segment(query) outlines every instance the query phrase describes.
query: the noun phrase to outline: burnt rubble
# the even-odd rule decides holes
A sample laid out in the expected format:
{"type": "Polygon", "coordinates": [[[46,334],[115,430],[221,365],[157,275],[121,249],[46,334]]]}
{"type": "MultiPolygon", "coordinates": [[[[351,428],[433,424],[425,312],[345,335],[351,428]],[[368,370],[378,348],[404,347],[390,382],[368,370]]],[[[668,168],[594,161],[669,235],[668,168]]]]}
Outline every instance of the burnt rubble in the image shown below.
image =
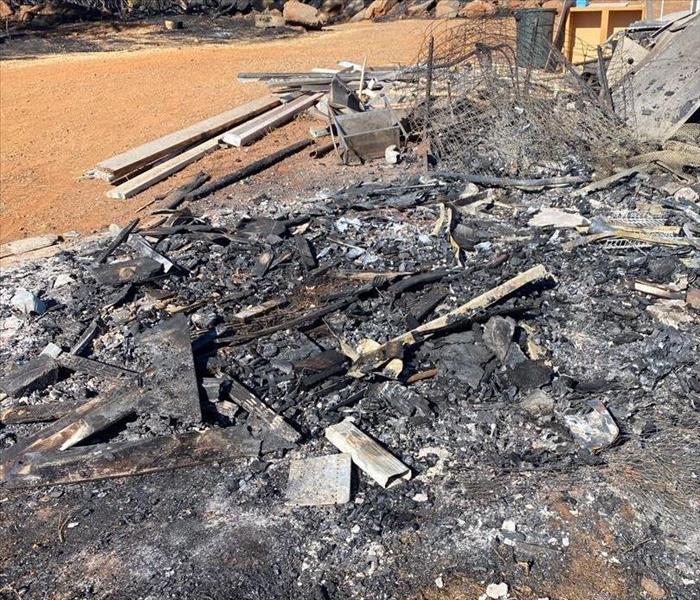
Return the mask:
{"type": "MultiPolygon", "coordinates": [[[[6,269],[0,299],[2,349],[3,497],[32,499],[67,494],[90,513],[108,499],[130,514],[129,523],[170,518],[181,510],[225,512],[242,507],[273,539],[257,540],[267,556],[257,569],[236,568],[224,578],[214,573],[207,585],[191,575],[204,565],[199,558],[176,567],[172,585],[186,595],[236,593],[241,597],[402,598],[408,589],[452,585],[471,569],[490,584],[506,579],[516,591],[531,571],[541,588],[556,597],[556,572],[570,561],[566,524],[539,510],[553,489],[592,520],[577,526],[579,541],[596,535],[596,513],[616,522],[621,505],[632,502],[645,515],[621,531],[628,551],[611,552],[626,568],[645,573],[676,598],[691,598],[696,554],[691,545],[671,544],[659,533],[679,526],[697,495],[697,412],[700,398],[698,307],[685,302],[697,287],[698,255],[693,243],[588,238],[597,234],[584,227],[528,224],[541,208],[560,208],[590,224],[598,220],[648,233],[650,216],[679,231],[688,220],[648,178],[637,177],[604,191],[574,198],[569,187],[526,192],[514,188],[482,189],[464,199],[464,183],[453,177],[414,178],[349,187],[321,199],[266,201],[244,212],[225,208],[202,215],[187,207],[167,212],[159,225],[137,224],[104,262],[99,260],[110,240],[91,240],[41,262],[6,269]],[[412,479],[383,490],[363,473],[353,473],[351,502],[330,509],[286,508],[285,489],[290,461],[336,453],[325,431],[348,418],[411,470],[412,479]],[[540,264],[548,274],[440,329],[387,352],[380,365],[358,373],[358,366],[376,347],[447,313],[540,264]],[[66,418],[93,402],[100,415],[84,418],[81,430],[46,447],[45,426],[25,422],[66,418]],[[10,301],[19,288],[29,290],[48,307],[42,314],[18,314],[10,301]],[[674,461],[675,505],[662,507],[664,460],[674,461]],[[635,280],[676,292],[671,300],[635,291],[635,280]],[[183,471],[109,482],[89,480],[197,466],[183,471]],[[158,496],[158,482],[177,484],[179,493],[158,496]],[[641,565],[649,550],[655,553],[653,564],[641,565]]],[[[157,588],[135,577],[127,587],[136,596],[164,597],[157,588]]],[[[106,551],[119,540],[102,539],[91,551],[106,551]]],[[[206,545],[201,533],[189,532],[192,545],[206,545]]],[[[82,597],[102,597],[98,589],[82,597]]]]}

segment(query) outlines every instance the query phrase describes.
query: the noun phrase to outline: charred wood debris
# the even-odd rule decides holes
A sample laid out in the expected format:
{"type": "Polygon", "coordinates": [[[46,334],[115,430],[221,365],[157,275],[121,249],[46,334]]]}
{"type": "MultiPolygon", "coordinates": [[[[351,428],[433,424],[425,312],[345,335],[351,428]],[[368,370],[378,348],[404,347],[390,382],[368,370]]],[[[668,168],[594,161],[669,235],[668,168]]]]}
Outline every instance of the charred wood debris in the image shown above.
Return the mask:
{"type": "MultiPolygon", "coordinates": [[[[687,141],[663,142],[673,164],[655,158],[618,164],[614,175],[602,179],[587,160],[593,150],[540,164],[530,155],[527,169],[494,172],[439,168],[387,182],[363,182],[314,199],[265,200],[245,211],[225,208],[199,215],[190,202],[239,179],[212,181],[202,173],[168,195],[168,206],[113,233],[113,238],[88,240],[43,261],[4,269],[0,307],[2,346],[0,479],[4,488],[51,486],[231,462],[248,463],[255,478],[272,462],[289,462],[289,482],[280,499],[297,506],[347,503],[354,497],[353,469],[359,469],[360,485],[378,484],[387,503],[399,487],[412,485],[418,498],[453,469],[469,470],[477,482],[510,473],[567,472],[600,467],[641,447],[653,448],[673,437],[679,462],[698,455],[697,411],[700,406],[698,240],[698,158],[687,141]]],[[[401,129],[391,121],[389,139],[401,129]]]]}

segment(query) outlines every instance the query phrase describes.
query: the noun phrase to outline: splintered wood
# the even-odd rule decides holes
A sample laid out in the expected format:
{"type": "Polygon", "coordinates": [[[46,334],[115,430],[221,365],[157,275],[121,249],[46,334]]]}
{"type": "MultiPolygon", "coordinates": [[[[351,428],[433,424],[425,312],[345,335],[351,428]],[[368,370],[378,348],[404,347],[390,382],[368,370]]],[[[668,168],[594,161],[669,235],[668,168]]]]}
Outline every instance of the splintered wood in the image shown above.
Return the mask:
{"type": "Polygon", "coordinates": [[[340,423],[329,427],[325,431],[326,438],[341,452],[349,454],[356,465],[365,473],[385,488],[393,486],[403,481],[411,479],[411,469],[386,450],[378,443],[356,427],[348,418],[340,423]]]}
{"type": "Polygon", "coordinates": [[[3,473],[1,477],[9,487],[25,487],[73,483],[103,479],[139,475],[232,460],[236,458],[258,456],[261,444],[242,428],[230,428],[187,433],[135,441],[121,442],[75,448],[62,452],[46,454],[29,453],[23,463],[18,463],[9,471],[3,473]]]}
{"type": "Polygon", "coordinates": [[[379,368],[391,360],[402,356],[404,346],[409,346],[430,335],[446,329],[473,316],[476,312],[490,306],[529,284],[543,280],[551,276],[543,265],[538,265],[508,280],[502,284],[482,294],[442,316],[432,320],[388,341],[369,351],[360,355],[353,365],[348,374],[355,377],[361,377],[379,368]]]}

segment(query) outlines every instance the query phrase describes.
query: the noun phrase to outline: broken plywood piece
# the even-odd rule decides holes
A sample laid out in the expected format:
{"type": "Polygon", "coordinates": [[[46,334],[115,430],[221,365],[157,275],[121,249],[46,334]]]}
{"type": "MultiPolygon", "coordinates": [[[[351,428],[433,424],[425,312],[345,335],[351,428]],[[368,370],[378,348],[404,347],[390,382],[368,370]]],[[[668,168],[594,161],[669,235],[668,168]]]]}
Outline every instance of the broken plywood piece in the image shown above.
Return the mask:
{"type": "Polygon", "coordinates": [[[333,455],[291,461],[289,471],[287,494],[288,503],[297,506],[315,506],[343,504],[350,501],[351,493],[351,455],[342,453],[333,455]]]}
{"type": "Polygon", "coordinates": [[[98,169],[116,178],[124,176],[159,159],[177,152],[188,146],[213,137],[254,117],[281,104],[280,99],[273,95],[268,95],[216,116],[212,117],[186,128],[157,139],[103,161],[97,165],[98,169]]]}
{"type": "Polygon", "coordinates": [[[17,465],[3,479],[9,487],[26,487],[63,484],[139,475],[232,460],[238,458],[259,456],[261,443],[242,428],[230,428],[187,433],[141,440],[97,445],[77,448],[45,456],[31,453],[24,464],[17,465]]]}
{"type": "Polygon", "coordinates": [[[150,364],[143,376],[143,387],[154,400],[153,409],[161,414],[165,414],[187,423],[199,423],[202,417],[187,317],[183,314],[178,314],[141,334],[137,343],[140,353],[150,364]]]}
{"type": "Polygon", "coordinates": [[[348,418],[341,422],[326,429],[325,436],[340,452],[349,454],[356,465],[364,472],[384,488],[390,487],[411,478],[411,470],[374,440],[355,426],[348,418]]]}

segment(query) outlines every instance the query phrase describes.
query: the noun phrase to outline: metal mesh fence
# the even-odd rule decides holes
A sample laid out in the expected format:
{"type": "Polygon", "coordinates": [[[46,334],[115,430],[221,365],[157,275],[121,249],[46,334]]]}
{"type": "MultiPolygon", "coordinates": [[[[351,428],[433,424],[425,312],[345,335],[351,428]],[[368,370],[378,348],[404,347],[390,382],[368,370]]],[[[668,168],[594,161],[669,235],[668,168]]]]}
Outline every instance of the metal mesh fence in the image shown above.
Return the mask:
{"type": "Polygon", "coordinates": [[[416,85],[411,113],[412,126],[423,133],[430,141],[433,154],[443,167],[483,175],[533,177],[561,175],[587,168],[607,170],[620,158],[635,150],[635,142],[623,123],[556,49],[535,31],[530,42],[517,39],[515,18],[501,17],[438,23],[427,33],[416,67],[416,85]]]}

